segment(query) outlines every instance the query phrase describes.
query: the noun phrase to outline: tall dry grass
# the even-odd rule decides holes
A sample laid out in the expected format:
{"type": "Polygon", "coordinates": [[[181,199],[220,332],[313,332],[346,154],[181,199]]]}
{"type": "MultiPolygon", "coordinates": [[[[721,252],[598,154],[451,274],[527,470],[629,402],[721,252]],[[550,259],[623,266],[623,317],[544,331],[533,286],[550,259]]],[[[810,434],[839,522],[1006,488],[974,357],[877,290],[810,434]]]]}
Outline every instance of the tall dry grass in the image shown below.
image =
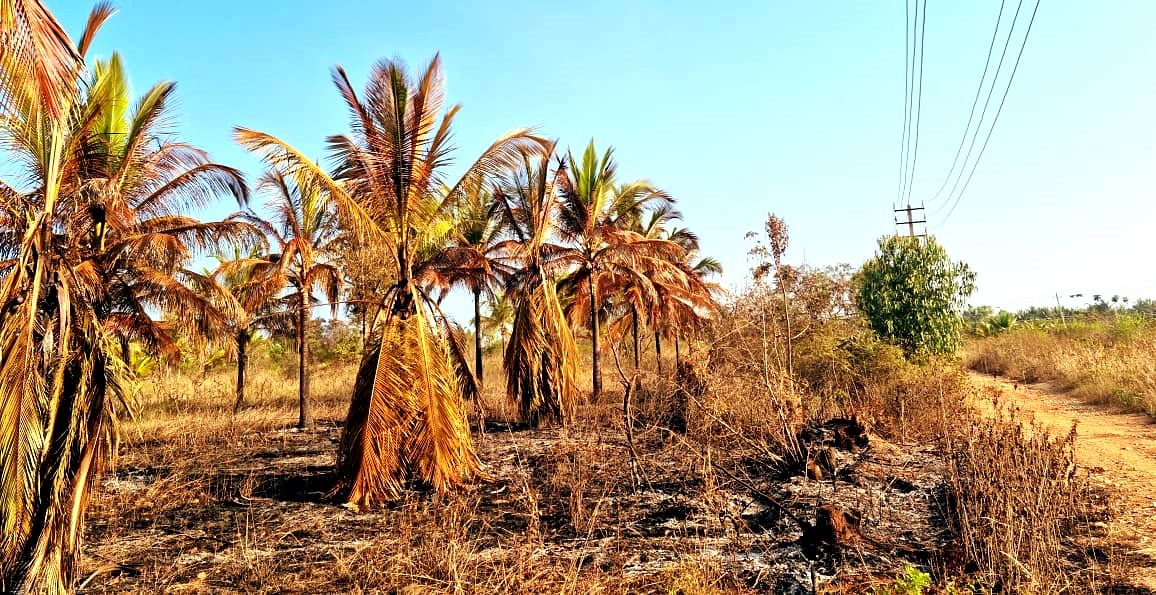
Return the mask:
{"type": "Polygon", "coordinates": [[[942,448],[947,484],[946,508],[948,520],[974,580],[1001,592],[1028,593],[1095,592],[1111,583],[1109,572],[1120,572],[1119,564],[1108,568],[1105,552],[1091,546],[1102,533],[1107,514],[1101,495],[1094,491],[1085,472],[1076,467],[1076,428],[1064,436],[1052,436],[1040,426],[1017,419],[1016,412],[997,409],[993,419],[968,418],[958,425],[956,432],[945,434],[942,448]]]}
{"type": "Polygon", "coordinates": [[[966,346],[964,358],[966,366],[979,372],[1000,375],[1025,383],[1047,382],[1062,390],[1066,390],[1090,402],[1114,404],[1156,416],[1156,321],[1121,314],[1116,318],[1070,321],[1067,326],[1055,325],[1044,328],[1024,326],[996,336],[974,339],[966,346]]]}
{"type": "MultiPolygon", "coordinates": [[[[203,372],[190,372],[177,369],[161,369],[136,382],[134,411],[121,425],[122,440],[128,447],[144,442],[169,445],[174,448],[198,448],[248,433],[290,428],[296,425],[298,407],[296,369],[259,358],[248,370],[245,406],[235,413],[235,369],[226,364],[203,372]]],[[[340,421],[345,417],[356,369],[356,362],[337,360],[312,366],[311,390],[314,415],[318,420],[340,421]]]]}
{"type": "MultiPolygon", "coordinates": [[[[297,434],[295,368],[282,361],[259,357],[250,370],[249,406],[233,414],[233,369],[226,364],[207,372],[158,371],[138,387],[139,410],[123,427],[127,455],[145,479],[121,478],[130,491],[109,491],[96,505],[104,543],[130,539],[142,526],[219,537],[230,542],[206,583],[261,592],[274,585],[287,592],[338,587],[353,592],[381,589],[400,592],[416,585],[435,592],[628,592],[723,592],[738,586],[713,553],[679,552],[679,563],[655,575],[628,582],[622,572],[630,547],[605,526],[611,516],[624,514],[607,503],[637,489],[638,480],[622,462],[627,452],[608,438],[623,431],[624,414],[616,367],[608,365],[603,402],[581,402],[576,426],[549,439],[531,432],[518,439],[537,444],[534,452],[502,450],[513,434],[476,437],[492,452],[516,457],[517,471],[504,489],[488,486],[431,505],[427,496],[415,493],[382,514],[345,519],[343,513],[309,508],[265,524],[241,515],[222,537],[196,519],[224,504],[256,517],[263,506],[283,506],[267,497],[272,475],[302,472],[315,477],[330,461],[325,441],[344,417],[357,364],[338,360],[319,364],[313,370],[314,407],[320,427],[314,434],[297,434]],[[296,467],[229,474],[212,465],[238,466],[238,452],[308,459],[296,467]],[[612,556],[595,564],[558,555],[559,544],[584,544],[607,539],[612,556]],[[273,556],[270,544],[313,534],[290,556],[273,556]],[[499,489],[510,491],[502,510],[478,507],[499,489]],[[339,525],[315,530],[308,527],[324,516],[339,525]]],[[[987,587],[1086,586],[1092,562],[1072,559],[1071,543],[1086,526],[1066,522],[1058,512],[1083,510],[1091,497],[1070,479],[1063,442],[1041,442],[1006,423],[994,425],[973,415],[965,405],[973,396],[967,378],[946,362],[917,367],[863,330],[853,319],[833,317],[818,322],[794,345],[795,377],[785,374],[783,330],[757,306],[735,310],[704,335],[682,343],[683,366],[677,375],[669,349],[660,374],[652,349],[644,351],[640,370],[631,369],[628,345],[617,345],[625,375],[642,379],[631,414],[645,442],[643,454],[651,473],[660,459],[694,480],[696,496],[713,502],[723,487],[769,467],[784,470],[797,454],[797,432],[806,424],[836,416],[857,416],[876,434],[904,444],[943,444],[945,488],[963,560],[952,572],[970,571],[970,580],[987,587]],[[676,416],[685,422],[684,434],[672,440],[668,428],[676,416]],[[1033,510],[1036,495],[1048,500],[1033,510]],[[677,451],[686,461],[668,460],[677,451]]],[[[498,352],[486,355],[487,382],[470,416],[476,429],[516,423],[519,409],[506,397],[498,352]]],[[[148,575],[150,580],[198,583],[194,570],[181,570],[190,576],[148,575]]],[[[589,370],[589,350],[584,348],[580,369],[589,370]]]]}

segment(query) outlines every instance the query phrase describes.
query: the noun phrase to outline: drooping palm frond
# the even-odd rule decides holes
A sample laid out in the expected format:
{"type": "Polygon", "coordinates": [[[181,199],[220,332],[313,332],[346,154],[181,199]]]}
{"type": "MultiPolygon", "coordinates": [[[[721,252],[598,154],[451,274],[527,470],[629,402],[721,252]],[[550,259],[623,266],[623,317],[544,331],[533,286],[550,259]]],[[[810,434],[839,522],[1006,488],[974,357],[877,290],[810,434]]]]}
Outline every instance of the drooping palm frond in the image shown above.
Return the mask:
{"type": "Polygon", "coordinates": [[[480,467],[470,441],[459,382],[446,340],[431,323],[430,312],[418,307],[408,316],[390,311],[379,325],[373,346],[363,359],[355,384],[353,398],[345,426],[355,430],[343,432],[338,461],[338,483],[335,489],[353,509],[364,510],[398,496],[410,471],[419,480],[443,492],[474,477],[480,467]]]}
{"type": "Polygon", "coordinates": [[[340,66],[334,70],[333,79],[350,112],[351,133],[329,137],[330,155],[337,164],[332,177],[294,148],[269,134],[238,128],[235,138],[276,170],[308,177],[332,199],[346,228],[352,231],[357,243],[387,246],[391,262],[384,267],[397,273],[393,287],[380,296],[373,335],[364,356],[342,440],[336,492],[357,507],[371,506],[396,496],[402,481],[409,474],[444,491],[474,475],[478,466],[462,410],[462,388],[455,374],[448,339],[433,322],[438,304],[423,287],[420,266],[445,234],[447,217],[461,200],[496,172],[518,162],[525,151],[541,150],[542,141],[523,129],[502,136],[469,165],[458,181],[450,185],[443,177],[452,155],[449,138],[458,107],[442,109],[442,77],[438,56],[414,79],[400,61],[383,61],[372,67],[365,93],[359,95],[340,66]]]}
{"type": "Polygon", "coordinates": [[[522,418],[533,425],[556,421],[563,422],[574,418],[577,402],[577,348],[552,282],[538,274],[538,278],[525,281],[517,290],[517,304],[509,343],[504,358],[507,377],[507,392],[518,402],[522,418]]]}
{"type": "Polygon", "coordinates": [[[571,251],[550,242],[557,237],[556,219],[561,207],[556,182],[557,172],[551,176],[549,165],[553,147],[551,143],[545,156],[526,155],[520,168],[512,173],[497,193],[494,210],[498,215],[510,239],[497,245],[517,271],[511,278],[506,295],[515,304],[510,339],[504,354],[508,397],[518,403],[523,420],[536,425],[548,422],[566,422],[573,418],[577,403],[577,356],[575,342],[556,291],[557,275],[570,266],[563,260],[571,251]]]}

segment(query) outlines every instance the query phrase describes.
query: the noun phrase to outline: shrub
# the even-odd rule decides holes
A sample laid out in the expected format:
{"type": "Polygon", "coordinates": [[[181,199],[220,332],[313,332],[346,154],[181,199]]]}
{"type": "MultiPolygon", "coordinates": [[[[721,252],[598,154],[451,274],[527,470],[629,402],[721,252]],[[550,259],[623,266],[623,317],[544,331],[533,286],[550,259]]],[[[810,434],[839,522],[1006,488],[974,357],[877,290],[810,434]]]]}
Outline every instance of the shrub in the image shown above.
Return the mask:
{"type": "Polygon", "coordinates": [[[930,237],[923,239],[898,236],[889,236],[879,240],[878,254],[864,264],[857,277],[856,305],[863,314],[871,328],[880,336],[900,346],[909,358],[952,353],[959,347],[963,322],[959,314],[969,296],[974,290],[975,275],[965,263],[951,261],[943,247],[930,237]]]}

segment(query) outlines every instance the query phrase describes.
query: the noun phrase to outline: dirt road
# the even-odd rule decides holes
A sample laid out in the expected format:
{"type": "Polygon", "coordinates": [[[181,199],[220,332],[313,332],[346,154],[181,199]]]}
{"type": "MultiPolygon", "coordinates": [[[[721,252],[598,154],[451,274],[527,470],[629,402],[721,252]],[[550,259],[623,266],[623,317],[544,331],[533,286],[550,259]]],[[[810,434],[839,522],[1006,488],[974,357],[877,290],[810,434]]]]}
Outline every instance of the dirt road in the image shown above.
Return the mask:
{"type": "Polygon", "coordinates": [[[1148,568],[1137,569],[1136,583],[1156,590],[1156,423],[1145,414],[1124,413],[1107,406],[1089,404],[1045,384],[1024,385],[973,373],[972,378],[976,385],[1000,391],[1002,402],[1014,405],[1046,426],[1056,435],[1066,434],[1075,420],[1077,424],[1077,462],[1091,471],[1094,477],[1119,493],[1121,510],[1114,527],[1123,542],[1132,544],[1138,559],[1148,559],[1148,568]]]}

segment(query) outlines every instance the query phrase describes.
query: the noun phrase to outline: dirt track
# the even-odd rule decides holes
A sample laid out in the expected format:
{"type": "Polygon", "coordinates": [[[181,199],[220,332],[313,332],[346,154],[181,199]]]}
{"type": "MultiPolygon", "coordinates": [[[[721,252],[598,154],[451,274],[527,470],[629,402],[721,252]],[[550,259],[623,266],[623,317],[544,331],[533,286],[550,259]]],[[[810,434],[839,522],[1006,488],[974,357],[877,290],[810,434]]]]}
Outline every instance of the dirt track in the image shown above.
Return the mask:
{"type": "Polygon", "coordinates": [[[1091,471],[1094,476],[1119,494],[1121,510],[1114,527],[1123,542],[1132,544],[1138,557],[1149,560],[1147,568],[1138,569],[1136,583],[1156,590],[1156,424],[1148,415],[1122,412],[1107,406],[1090,404],[1044,384],[1025,385],[973,372],[972,379],[977,386],[995,389],[1001,393],[1001,402],[1015,406],[1049,428],[1055,434],[1066,434],[1074,421],[1077,425],[1077,462],[1091,471]]]}

